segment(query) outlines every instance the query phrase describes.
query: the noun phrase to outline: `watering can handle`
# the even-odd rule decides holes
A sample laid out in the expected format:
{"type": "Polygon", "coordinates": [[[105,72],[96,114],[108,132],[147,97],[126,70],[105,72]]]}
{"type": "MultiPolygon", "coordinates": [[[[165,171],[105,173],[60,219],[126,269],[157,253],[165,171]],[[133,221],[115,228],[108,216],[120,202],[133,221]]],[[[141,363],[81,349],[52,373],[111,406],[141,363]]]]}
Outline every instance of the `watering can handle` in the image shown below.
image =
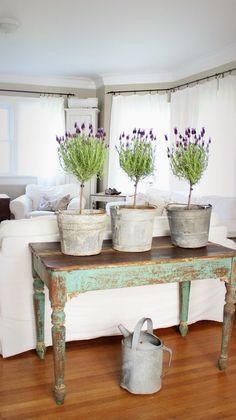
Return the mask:
{"type": "Polygon", "coordinates": [[[147,331],[149,334],[153,334],[153,324],[151,319],[149,318],[143,317],[145,318],[140,319],[138,323],[136,324],[133,335],[132,344],[132,349],[135,350],[136,350],[137,347],[139,342],[141,329],[144,323],[147,321],[147,331]]]}
{"type": "Polygon", "coordinates": [[[167,373],[169,368],[170,368],[172,360],[172,350],[164,345],[163,346],[163,351],[167,351],[169,354],[169,358],[168,365],[167,369],[163,372],[161,376],[164,377],[167,373]]]}

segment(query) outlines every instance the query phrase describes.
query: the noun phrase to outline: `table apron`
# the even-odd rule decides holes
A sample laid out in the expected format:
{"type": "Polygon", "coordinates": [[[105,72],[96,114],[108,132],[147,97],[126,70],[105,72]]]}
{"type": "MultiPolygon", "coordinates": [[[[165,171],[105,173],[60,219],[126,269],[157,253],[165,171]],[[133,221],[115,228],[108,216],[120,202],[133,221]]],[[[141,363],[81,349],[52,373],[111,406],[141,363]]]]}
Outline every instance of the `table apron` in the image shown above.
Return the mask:
{"type": "Polygon", "coordinates": [[[34,269],[46,285],[50,288],[50,283],[60,280],[60,284],[64,285],[67,295],[73,297],[74,292],[81,293],[94,290],[114,289],[117,288],[130,287],[163,283],[169,283],[207,279],[213,279],[217,278],[230,282],[232,271],[232,258],[220,258],[218,259],[206,259],[166,263],[165,262],[150,264],[113,266],[107,267],[100,267],[84,269],[79,269],[68,271],[51,271],[46,269],[41,263],[39,259],[34,260],[34,269]]]}

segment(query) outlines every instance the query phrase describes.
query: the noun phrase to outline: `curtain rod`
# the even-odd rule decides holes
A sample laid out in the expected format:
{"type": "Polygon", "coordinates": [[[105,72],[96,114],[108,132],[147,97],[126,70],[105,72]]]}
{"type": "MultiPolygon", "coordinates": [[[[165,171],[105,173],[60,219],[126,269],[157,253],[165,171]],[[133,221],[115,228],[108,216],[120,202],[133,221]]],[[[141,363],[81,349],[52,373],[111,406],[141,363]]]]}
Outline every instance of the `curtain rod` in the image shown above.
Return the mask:
{"type": "Polygon", "coordinates": [[[193,84],[196,84],[203,81],[207,81],[212,78],[216,78],[216,79],[221,77],[223,78],[225,74],[231,74],[231,72],[236,71],[236,68],[233,68],[222,72],[216,73],[212,75],[207,76],[191,81],[169,88],[144,89],[128,90],[110,91],[106,93],[108,94],[112,94],[112,95],[124,93],[129,93],[150,92],[164,92],[168,93],[169,92],[173,92],[183,87],[188,87],[193,84]]]}
{"type": "Polygon", "coordinates": [[[48,95],[57,95],[70,97],[71,96],[75,96],[75,94],[69,93],[50,92],[46,92],[34,91],[26,90],[8,89],[4,89],[0,88],[0,92],[10,92],[25,93],[29,93],[43,95],[43,94],[48,95]]]}

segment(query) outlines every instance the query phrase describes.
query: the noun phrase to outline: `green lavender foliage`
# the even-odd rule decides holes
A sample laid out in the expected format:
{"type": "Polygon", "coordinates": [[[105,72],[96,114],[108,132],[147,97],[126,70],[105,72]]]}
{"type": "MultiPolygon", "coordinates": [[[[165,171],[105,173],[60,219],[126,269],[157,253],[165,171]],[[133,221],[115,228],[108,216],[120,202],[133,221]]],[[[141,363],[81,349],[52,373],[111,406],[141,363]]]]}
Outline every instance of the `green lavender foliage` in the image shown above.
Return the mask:
{"type": "Polygon", "coordinates": [[[185,129],[185,136],[180,135],[175,127],[174,131],[176,136],[176,140],[174,144],[168,151],[168,156],[170,159],[170,163],[173,174],[180,179],[183,179],[189,182],[191,186],[197,184],[202,177],[208,165],[209,153],[209,145],[211,142],[210,138],[207,143],[204,138],[205,132],[204,127],[198,135],[195,129],[185,129]]]}
{"type": "Polygon", "coordinates": [[[83,184],[94,176],[101,177],[106,157],[107,147],[105,140],[105,134],[103,129],[99,129],[96,135],[93,134],[91,125],[89,135],[85,134],[85,127],[83,124],[80,130],[76,125],[76,133],[72,135],[67,133],[65,138],[57,138],[58,144],[58,152],[60,163],[64,171],[73,175],[83,184]]]}
{"type": "Polygon", "coordinates": [[[178,151],[173,148],[170,156],[171,162],[171,168],[174,175],[181,179],[187,180],[193,185],[199,182],[208,164],[208,152],[199,145],[191,144],[186,148],[180,145],[178,151]]]}
{"type": "Polygon", "coordinates": [[[119,162],[120,166],[132,181],[137,185],[139,181],[143,179],[152,174],[153,174],[154,170],[155,152],[154,142],[156,139],[150,131],[149,135],[145,135],[145,131],[138,130],[134,129],[132,137],[128,135],[127,136],[123,133],[120,137],[120,142],[118,147],[116,147],[119,155],[119,162]]]}

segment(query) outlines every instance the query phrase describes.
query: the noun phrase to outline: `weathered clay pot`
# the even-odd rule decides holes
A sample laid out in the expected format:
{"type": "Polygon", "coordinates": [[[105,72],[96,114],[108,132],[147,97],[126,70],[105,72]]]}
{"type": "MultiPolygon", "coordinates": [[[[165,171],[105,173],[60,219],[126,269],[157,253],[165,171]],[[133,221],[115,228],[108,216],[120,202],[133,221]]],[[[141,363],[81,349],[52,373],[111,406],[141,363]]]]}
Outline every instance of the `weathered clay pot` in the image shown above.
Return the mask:
{"type": "Polygon", "coordinates": [[[75,211],[66,210],[58,212],[57,217],[60,235],[61,245],[61,251],[65,254],[69,255],[84,256],[95,255],[101,252],[105,228],[106,226],[106,214],[104,210],[83,210],[82,215],[75,211]]]}
{"type": "Polygon", "coordinates": [[[197,248],[205,246],[208,242],[210,222],[212,207],[210,204],[206,205],[191,205],[190,209],[187,209],[187,206],[183,204],[170,204],[166,207],[167,212],[170,230],[171,240],[174,245],[185,248],[197,248]]]}
{"type": "Polygon", "coordinates": [[[154,220],[157,210],[155,206],[138,206],[134,208],[130,206],[117,206],[115,205],[110,207],[112,234],[112,238],[113,248],[119,251],[130,252],[141,252],[151,250],[153,232],[154,220]]]}

